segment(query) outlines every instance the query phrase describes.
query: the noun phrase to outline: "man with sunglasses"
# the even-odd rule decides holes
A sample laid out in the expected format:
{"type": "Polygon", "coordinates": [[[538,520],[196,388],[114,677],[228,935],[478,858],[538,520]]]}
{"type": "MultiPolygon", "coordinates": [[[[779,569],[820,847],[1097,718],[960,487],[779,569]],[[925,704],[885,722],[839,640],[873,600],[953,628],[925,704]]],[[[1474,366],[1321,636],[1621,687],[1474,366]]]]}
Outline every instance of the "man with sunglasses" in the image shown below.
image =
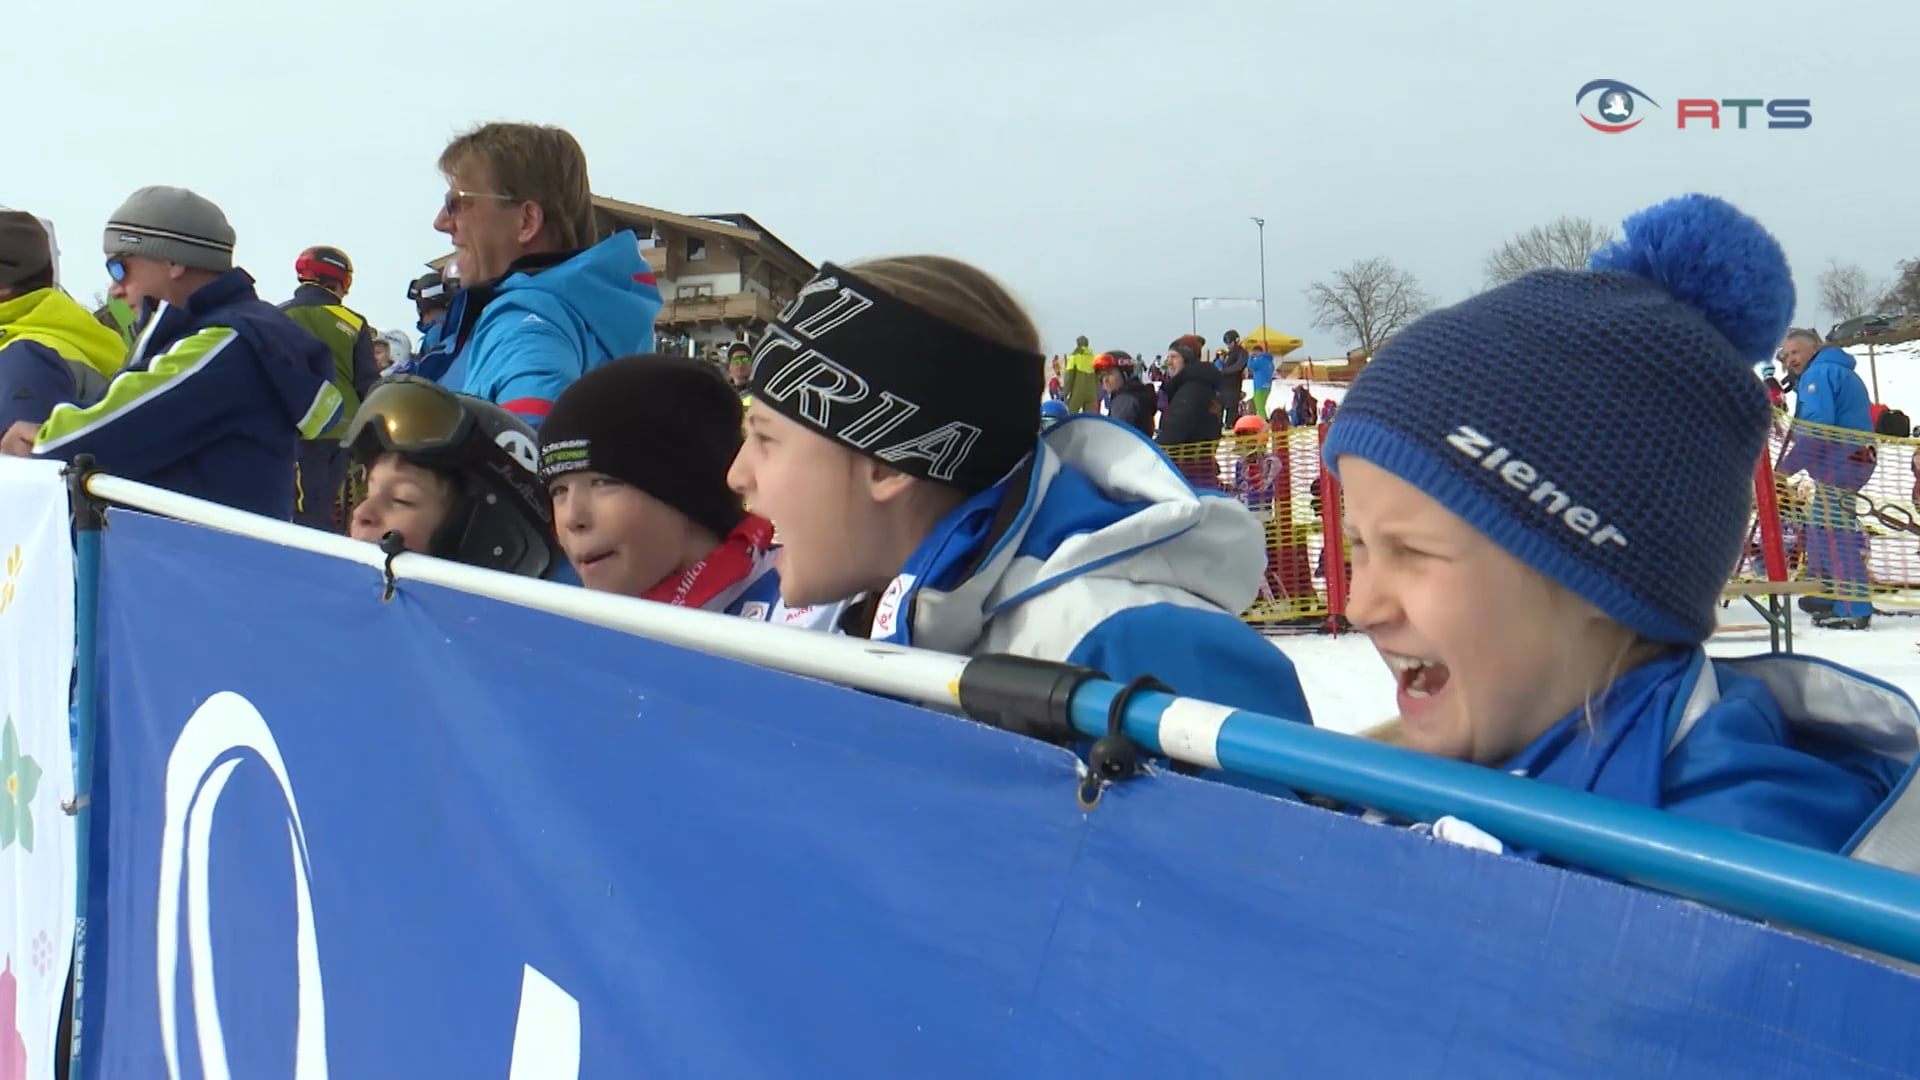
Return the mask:
{"type": "Polygon", "coordinates": [[[634,233],[626,230],[599,240],[584,152],[572,135],[559,127],[493,122],[455,138],[438,161],[449,186],[433,226],[452,240],[465,289],[454,301],[440,352],[423,356],[416,367],[449,389],[493,401],[537,428],[561,392],[582,374],[617,357],[653,351],[653,323],[662,306],[661,295],[634,233]]]}
{"type": "Polygon", "coordinates": [[[235,233],[218,207],[190,190],[150,186],[134,193],[110,218],[103,237],[112,295],[140,311],[143,325],[132,356],[98,403],[85,408],[63,405],[53,409],[44,424],[16,423],[0,437],[0,452],[65,459],[89,453],[104,472],[288,521],[294,510],[295,462],[301,440],[318,437],[336,418],[343,398],[331,382],[334,364],[327,347],[255,293],[252,277],[232,264],[235,233]]]}

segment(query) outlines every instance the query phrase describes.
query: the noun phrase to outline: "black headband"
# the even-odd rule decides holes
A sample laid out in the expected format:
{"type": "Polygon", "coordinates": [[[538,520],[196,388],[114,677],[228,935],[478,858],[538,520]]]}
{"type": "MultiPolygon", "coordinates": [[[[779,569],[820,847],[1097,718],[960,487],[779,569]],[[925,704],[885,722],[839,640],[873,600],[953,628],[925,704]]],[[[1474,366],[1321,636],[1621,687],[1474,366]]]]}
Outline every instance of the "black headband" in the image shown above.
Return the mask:
{"type": "Polygon", "coordinates": [[[986,490],[1003,478],[1032,451],[1038,431],[1033,412],[1043,390],[1043,356],[990,342],[885,292],[829,262],[772,323],[756,347],[750,385],[754,401],[909,475],[947,483],[970,493],[986,490]]]}

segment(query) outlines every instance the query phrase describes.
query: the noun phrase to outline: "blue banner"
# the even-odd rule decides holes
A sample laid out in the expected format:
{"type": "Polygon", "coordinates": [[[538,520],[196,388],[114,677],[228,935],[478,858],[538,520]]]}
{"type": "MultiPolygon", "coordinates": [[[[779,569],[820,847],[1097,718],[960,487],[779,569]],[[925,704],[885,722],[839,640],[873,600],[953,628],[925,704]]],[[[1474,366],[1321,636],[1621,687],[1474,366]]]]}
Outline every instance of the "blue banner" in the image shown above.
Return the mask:
{"type": "Polygon", "coordinates": [[[436,587],[404,582],[389,602],[373,569],[116,509],[105,537],[103,615],[107,711],[101,736],[87,970],[87,1074],[100,1077],[1149,1076],[1912,1076],[1920,979],[1824,946],[1658,895],[1176,775],[1142,778],[1113,789],[1091,813],[1075,804],[1075,761],[1064,751],[916,708],[436,587]]]}

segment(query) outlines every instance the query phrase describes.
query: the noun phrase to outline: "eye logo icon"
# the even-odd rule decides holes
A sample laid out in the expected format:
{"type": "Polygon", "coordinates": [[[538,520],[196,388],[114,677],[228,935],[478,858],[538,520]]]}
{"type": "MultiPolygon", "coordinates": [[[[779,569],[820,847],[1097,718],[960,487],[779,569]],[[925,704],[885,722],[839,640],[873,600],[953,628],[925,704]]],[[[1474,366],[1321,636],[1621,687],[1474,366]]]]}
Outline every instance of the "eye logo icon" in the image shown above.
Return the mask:
{"type": "Polygon", "coordinates": [[[1639,125],[1646,117],[1638,115],[1640,102],[1658,108],[1658,103],[1631,85],[1612,79],[1595,79],[1582,86],[1576,96],[1576,106],[1582,120],[1595,130],[1610,134],[1622,133],[1639,125]]]}

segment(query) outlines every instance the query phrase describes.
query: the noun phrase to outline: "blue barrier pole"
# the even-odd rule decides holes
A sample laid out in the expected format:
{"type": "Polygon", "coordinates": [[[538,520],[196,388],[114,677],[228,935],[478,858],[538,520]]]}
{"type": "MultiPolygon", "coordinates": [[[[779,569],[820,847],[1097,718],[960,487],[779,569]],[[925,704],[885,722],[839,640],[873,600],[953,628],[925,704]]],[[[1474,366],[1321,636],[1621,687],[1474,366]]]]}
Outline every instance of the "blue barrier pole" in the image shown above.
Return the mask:
{"type": "MultiPolygon", "coordinates": [[[[1874,865],[1480,767],[1284,720],[1153,692],[1134,694],[1122,713],[1124,733],[1144,747],[1180,760],[1211,765],[1414,821],[1430,822],[1448,814],[1477,826],[1513,848],[1536,850],[1555,861],[1920,964],[1920,877],[1874,865]]],[[[1070,718],[1076,730],[1095,738],[1107,733],[1109,708],[1121,687],[1107,680],[1084,682],[1071,697],[1070,718]]]]}
{"type": "Polygon", "coordinates": [[[69,468],[70,502],[75,532],[76,575],[75,586],[76,673],[74,695],[74,806],[77,879],[68,1076],[81,1076],[83,995],[89,886],[91,822],[99,675],[97,671],[100,579],[104,517],[102,504],[85,491],[85,475],[92,470],[91,460],[83,457],[69,468]]]}

